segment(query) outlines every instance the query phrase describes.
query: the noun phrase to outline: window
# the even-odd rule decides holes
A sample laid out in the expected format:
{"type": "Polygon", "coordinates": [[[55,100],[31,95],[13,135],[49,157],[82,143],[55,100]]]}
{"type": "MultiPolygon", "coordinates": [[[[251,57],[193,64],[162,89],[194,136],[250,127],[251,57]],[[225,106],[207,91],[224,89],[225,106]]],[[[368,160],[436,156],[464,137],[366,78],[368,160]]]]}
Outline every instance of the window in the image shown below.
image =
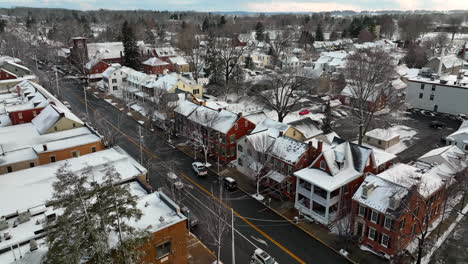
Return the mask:
{"type": "Polygon", "coordinates": [[[230,137],[230,143],[234,143],[236,141],[236,137],[235,134],[231,134],[230,137]]]}
{"type": "Polygon", "coordinates": [[[54,127],[54,131],[58,131],[58,129],[55,125],[54,127]]]}
{"type": "Polygon", "coordinates": [[[235,126],[235,130],[238,130],[238,124],[236,122],[235,126]]]}
{"type": "Polygon", "coordinates": [[[73,158],[74,157],[75,159],[75,157],[79,157],[80,153],[79,151],[72,151],[71,153],[73,158]]]}
{"type": "Polygon", "coordinates": [[[374,228],[370,227],[369,226],[368,238],[374,241],[375,241],[376,235],[376,230],[374,228]]]}
{"type": "Polygon", "coordinates": [[[420,93],[419,96],[420,99],[424,98],[423,97],[423,93],[420,93]]]}
{"type": "Polygon", "coordinates": [[[91,151],[92,153],[96,152],[96,147],[94,146],[91,147],[91,151]]]}
{"type": "Polygon", "coordinates": [[[320,169],[325,170],[326,168],[326,163],[323,159],[321,162],[320,160],[320,169]]]}
{"type": "Polygon", "coordinates": [[[432,86],[432,91],[435,91],[436,89],[436,87],[434,83],[432,86]]]}
{"type": "Polygon", "coordinates": [[[7,167],[7,172],[10,173],[13,171],[12,167],[10,166],[7,167]]]}
{"type": "Polygon", "coordinates": [[[238,164],[239,166],[243,166],[243,162],[241,158],[238,158],[238,164]]]}
{"type": "Polygon", "coordinates": [[[293,136],[296,136],[296,131],[294,129],[293,133],[293,136]]]}
{"type": "Polygon", "coordinates": [[[112,83],[117,83],[117,80],[116,79],[112,79],[112,83]]]}
{"type": "Polygon", "coordinates": [[[423,90],[424,90],[424,84],[421,84],[421,85],[420,89],[423,90]]]}
{"type": "Polygon", "coordinates": [[[243,152],[243,149],[241,145],[238,145],[238,150],[239,152],[243,152]]]}
{"type": "Polygon", "coordinates": [[[466,151],[468,151],[468,144],[465,144],[464,149],[466,151]]]}
{"type": "Polygon", "coordinates": [[[382,143],[382,141],[380,140],[378,140],[378,144],[381,145],[382,143]]]}
{"type": "Polygon", "coordinates": [[[31,162],[30,165],[31,169],[33,167],[35,167],[35,163],[33,162],[31,162]]]}
{"type": "Polygon", "coordinates": [[[382,245],[387,248],[389,248],[389,243],[390,239],[388,235],[384,234],[382,234],[381,241],[381,245],[382,245]]]}
{"type": "Polygon", "coordinates": [[[371,210],[371,222],[376,223],[377,223],[378,219],[378,213],[373,210],[371,210]]]}
{"type": "Polygon", "coordinates": [[[171,252],[171,243],[172,242],[168,241],[161,244],[156,247],[156,257],[159,259],[164,257],[170,254],[171,252]]]}
{"type": "Polygon", "coordinates": [[[360,205],[359,204],[359,209],[358,213],[360,217],[361,216],[364,217],[365,215],[366,208],[364,206],[360,205]]]}
{"type": "Polygon", "coordinates": [[[416,224],[417,223],[413,224],[411,230],[411,234],[414,234],[416,229],[416,224]]]}
{"type": "Polygon", "coordinates": [[[234,147],[230,149],[230,155],[231,157],[236,155],[236,151],[234,147]]]}
{"type": "Polygon", "coordinates": [[[244,127],[248,127],[248,122],[249,121],[245,120],[244,125],[244,127]]]}
{"type": "Polygon", "coordinates": [[[400,226],[399,227],[400,229],[404,229],[406,223],[405,222],[405,218],[403,218],[400,222],[400,226]]]}
{"type": "Polygon", "coordinates": [[[23,118],[22,112],[19,112],[18,114],[18,118],[21,119],[23,118]]]}
{"type": "Polygon", "coordinates": [[[54,156],[50,156],[50,161],[52,162],[56,162],[56,157],[54,156]]]}
{"type": "Polygon", "coordinates": [[[118,89],[118,87],[116,86],[114,86],[112,87],[113,91],[119,90],[118,89]]]}
{"type": "Polygon", "coordinates": [[[76,123],[74,123],[72,125],[74,129],[76,127],[76,123]]]}
{"type": "Polygon", "coordinates": [[[430,96],[430,100],[433,101],[434,99],[434,94],[431,94],[430,96]]]}
{"type": "Polygon", "coordinates": [[[384,227],[389,230],[391,230],[392,226],[392,224],[393,220],[389,218],[385,217],[384,223],[384,227]]]}
{"type": "Polygon", "coordinates": [[[35,110],[32,112],[34,117],[37,116],[37,112],[35,110]]]}

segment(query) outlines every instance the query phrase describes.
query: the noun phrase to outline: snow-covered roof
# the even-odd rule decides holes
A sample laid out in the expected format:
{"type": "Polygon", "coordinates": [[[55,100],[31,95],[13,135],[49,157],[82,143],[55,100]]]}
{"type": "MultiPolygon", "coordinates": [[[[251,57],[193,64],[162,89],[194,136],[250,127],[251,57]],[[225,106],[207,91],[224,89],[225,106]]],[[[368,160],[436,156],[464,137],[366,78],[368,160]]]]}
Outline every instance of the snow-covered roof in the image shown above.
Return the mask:
{"type": "Polygon", "coordinates": [[[63,117],[64,117],[72,121],[82,125],[85,124],[79,118],[66,108],[60,108],[53,105],[49,105],[41,111],[41,113],[34,118],[31,122],[36,128],[40,134],[44,134],[49,129],[63,117]]]}
{"type": "Polygon", "coordinates": [[[391,84],[394,89],[398,90],[405,89],[407,86],[408,85],[399,78],[394,80],[393,80],[391,84]]]}
{"type": "Polygon", "coordinates": [[[110,166],[114,166],[116,170],[121,176],[123,181],[146,173],[146,169],[136,162],[135,160],[119,147],[115,147],[75,158],[56,162],[10,173],[0,177],[0,185],[3,189],[0,193],[0,201],[10,201],[6,203],[3,202],[0,208],[0,216],[6,216],[17,212],[21,212],[33,207],[45,204],[47,200],[51,199],[53,189],[52,184],[57,180],[56,173],[59,167],[60,167],[68,162],[70,171],[76,173],[80,173],[88,166],[92,167],[92,171],[93,179],[101,182],[105,174],[104,168],[110,166]],[[30,198],[29,194],[34,194],[34,199],[30,198]]]}
{"type": "Polygon", "coordinates": [[[308,117],[301,119],[290,122],[288,125],[290,125],[298,130],[304,135],[305,139],[310,139],[317,136],[321,134],[323,134],[323,132],[320,128],[319,124],[315,121],[310,118],[311,117],[308,117]]]}
{"type": "Polygon", "coordinates": [[[62,139],[48,142],[44,144],[35,145],[33,148],[36,153],[41,153],[55,151],[63,149],[70,148],[76,146],[80,146],[98,142],[102,139],[101,138],[94,134],[83,134],[85,135],[80,135],[75,137],[67,138],[62,139]],[[48,150],[44,150],[44,145],[46,145],[48,150]]]}
{"type": "Polygon", "coordinates": [[[154,82],[154,86],[152,87],[157,87],[161,89],[165,89],[167,91],[171,89],[178,83],[180,79],[175,75],[169,74],[168,74],[159,78],[154,82]]]}
{"type": "Polygon", "coordinates": [[[102,74],[102,77],[109,78],[114,72],[122,67],[120,64],[113,64],[107,68],[102,74]]]}
{"type": "Polygon", "coordinates": [[[457,131],[454,132],[448,136],[446,137],[449,138],[453,138],[460,135],[465,135],[467,138],[468,140],[468,120],[464,120],[457,131]]]}
{"type": "Polygon", "coordinates": [[[225,110],[221,110],[218,114],[216,118],[216,121],[212,124],[211,128],[222,133],[227,133],[234,125],[239,118],[237,114],[225,110]]]}
{"type": "Polygon", "coordinates": [[[276,138],[270,148],[269,153],[276,158],[281,160],[289,164],[295,165],[303,155],[307,152],[309,148],[308,144],[285,136],[281,136],[276,138]]]}
{"type": "Polygon", "coordinates": [[[185,100],[181,102],[180,102],[178,106],[174,109],[174,113],[175,112],[186,117],[192,114],[195,110],[195,109],[199,107],[200,106],[192,102],[185,100]]]}
{"type": "Polygon", "coordinates": [[[245,140],[249,142],[256,152],[263,154],[267,153],[270,149],[271,146],[275,139],[273,137],[269,136],[267,132],[265,131],[261,131],[259,132],[250,134],[245,136],[245,140]]]}
{"type": "Polygon", "coordinates": [[[262,131],[268,131],[269,136],[276,138],[279,136],[280,132],[285,132],[290,126],[287,124],[282,123],[268,118],[266,118],[256,126],[252,133],[256,133],[262,131]]]}
{"type": "Polygon", "coordinates": [[[244,114],[244,118],[256,125],[263,121],[267,118],[267,116],[264,111],[259,111],[255,112],[249,113],[245,115],[244,114]]]}
{"type": "MultiPolygon", "coordinates": [[[[442,62],[443,66],[446,68],[451,68],[461,66],[463,65],[464,61],[456,56],[457,55],[450,54],[452,55],[447,55],[443,57],[442,62]]],[[[438,58],[436,59],[440,61],[440,57],[436,57],[438,58]]]]}
{"type": "Polygon", "coordinates": [[[468,158],[466,154],[458,147],[453,145],[437,148],[430,151],[418,158],[419,161],[421,161],[432,164],[445,164],[450,167],[457,172],[462,170],[468,166],[468,158]]]}
{"type": "Polygon", "coordinates": [[[389,141],[395,138],[399,137],[400,136],[396,133],[390,130],[379,128],[377,128],[367,132],[365,135],[379,140],[385,141],[389,141]]]}
{"type": "Polygon", "coordinates": [[[332,191],[344,185],[361,176],[370,157],[372,150],[337,138],[335,138],[331,147],[324,151],[322,153],[315,161],[319,160],[323,157],[326,163],[330,173],[321,169],[313,167],[305,168],[294,173],[298,177],[303,179],[328,191],[332,191]]]}
{"type": "Polygon", "coordinates": [[[276,171],[272,170],[268,172],[264,177],[267,177],[277,182],[277,183],[281,183],[285,181],[286,180],[286,176],[276,171]]]}
{"type": "Polygon", "coordinates": [[[368,175],[365,180],[360,186],[353,196],[353,200],[357,201],[362,204],[373,209],[378,211],[382,213],[386,213],[389,208],[391,196],[397,201],[401,201],[400,200],[407,195],[408,191],[405,187],[395,183],[387,180],[375,175],[368,175]],[[362,195],[364,186],[368,189],[367,196],[365,199],[362,195]]]}
{"type": "Polygon", "coordinates": [[[158,47],[154,49],[158,57],[165,57],[172,56],[176,56],[177,54],[174,49],[175,48],[169,47],[158,47]]]}
{"type": "MultiPolygon", "coordinates": [[[[106,59],[111,59],[120,58],[124,51],[123,43],[121,42],[101,42],[99,43],[88,43],[87,46],[89,59],[95,58],[106,59]]],[[[142,41],[137,41],[137,46],[141,48],[142,47],[144,47],[144,42],[142,41]]]]}
{"type": "Polygon", "coordinates": [[[163,66],[168,65],[170,64],[160,59],[155,57],[152,57],[142,63],[145,65],[154,66],[163,66]]]}
{"type": "Polygon", "coordinates": [[[219,110],[215,110],[204,106],[200,106],[193,111],[188,118],[189,120],[205,127],[209,127],[221,133],[226,134],[234,125],[239,118],[238,115],[231,112],[223,109],[219,110]]]}
{"type": "Polygon", "coordinates": [[[177,57],[173,57],[169,58],[169,60],[172,64],[183,65],[187,65],[188,63],[186,59],[184,57],[180,56],[175,56],[177,57]]]}

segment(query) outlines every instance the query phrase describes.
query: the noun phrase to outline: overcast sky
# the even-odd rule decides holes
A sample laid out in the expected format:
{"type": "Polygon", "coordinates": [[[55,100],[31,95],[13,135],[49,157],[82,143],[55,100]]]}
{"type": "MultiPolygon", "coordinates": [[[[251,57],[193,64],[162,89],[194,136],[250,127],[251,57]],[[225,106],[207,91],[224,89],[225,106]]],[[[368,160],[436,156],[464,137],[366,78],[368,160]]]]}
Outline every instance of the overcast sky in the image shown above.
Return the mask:
{"type": "Polygon", "coordinates": [[[88,10],[93,9],[137,9],[168,10],[172,11],[177,10],[214,11],[245,11],[268,12],[296,12],[319,11],[348,10],[362,11],[363,10],[411,10],[415,9],[438,10],[468,9],[468,0],[327,0],[233,0],[177,0],[173,1],[161,0],[0,0],[0,7],[25,6],[38,7],[62,8],[88,10]]]}

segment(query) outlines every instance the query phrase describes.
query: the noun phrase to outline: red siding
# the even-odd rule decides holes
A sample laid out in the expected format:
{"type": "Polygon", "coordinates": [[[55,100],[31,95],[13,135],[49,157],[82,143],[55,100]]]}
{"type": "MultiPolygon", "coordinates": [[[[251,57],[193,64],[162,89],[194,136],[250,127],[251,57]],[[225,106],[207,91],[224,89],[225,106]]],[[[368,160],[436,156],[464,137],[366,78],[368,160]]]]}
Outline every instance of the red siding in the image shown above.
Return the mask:
{"type": "Polygon", "coordinates": [[[34,117],[38,115],[44,108],[33,108],[35,109],[31,109],[14,112],[10,112],[9,114],[10,120],[11,118],[12,125],[22,124],[23,123],[27,123],[31,122],[34,117]]]}
{"type": "Polygon", "coordinates": [[[7,72],[2,69],[0,69],[0,80],[3,80],[16,79],[17,77],[7,72]]]}

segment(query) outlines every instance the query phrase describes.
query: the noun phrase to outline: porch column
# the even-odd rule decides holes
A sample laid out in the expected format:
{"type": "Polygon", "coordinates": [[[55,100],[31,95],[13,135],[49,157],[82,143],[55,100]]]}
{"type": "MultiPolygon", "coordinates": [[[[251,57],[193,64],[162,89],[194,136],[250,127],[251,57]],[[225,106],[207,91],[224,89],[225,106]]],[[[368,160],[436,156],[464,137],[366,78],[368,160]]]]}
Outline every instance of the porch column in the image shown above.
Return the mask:
{"type": "Polygon", "coordinates": [[[328,190],[327,193],[325,208],[326,208],[325,215],[325,220],[327,223],[328,225],[329,221],[329,205],[330,197],[330,193],[328,190]]]}

